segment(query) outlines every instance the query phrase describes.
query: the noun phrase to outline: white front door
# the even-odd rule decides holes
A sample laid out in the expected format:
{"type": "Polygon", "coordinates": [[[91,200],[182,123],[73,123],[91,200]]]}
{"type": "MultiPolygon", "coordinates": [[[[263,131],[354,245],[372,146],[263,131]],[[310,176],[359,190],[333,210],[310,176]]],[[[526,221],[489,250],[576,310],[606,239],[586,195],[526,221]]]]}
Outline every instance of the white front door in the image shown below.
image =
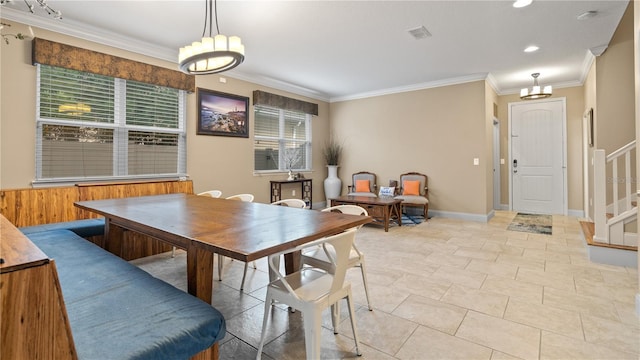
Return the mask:
{"type": "Polygon", "coordinates": [[[510,125],[511,155],[510,159],[512,207],[513,211],[549,214],[566,214],[565,143],[565,99],[556,100],[514,103],[510,104],[510,125]]]}

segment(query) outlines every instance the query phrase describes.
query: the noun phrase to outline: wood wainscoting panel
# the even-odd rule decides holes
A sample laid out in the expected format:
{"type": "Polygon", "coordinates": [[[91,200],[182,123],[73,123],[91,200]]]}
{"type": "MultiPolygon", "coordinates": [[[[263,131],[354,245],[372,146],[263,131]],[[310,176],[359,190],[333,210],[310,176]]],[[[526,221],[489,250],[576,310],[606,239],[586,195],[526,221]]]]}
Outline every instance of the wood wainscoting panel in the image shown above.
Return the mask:
{"type": "Polygon", "coordinates": [[[68,221],[78,220],[78,209],[72,204],[80,200],[78,192],[75,187],[57,187],[53,188],[47,188],[7,190],[0,190],[0,213],[6,217],[11,223],[17,227],[29,226],[68,221]]]}
{"type": "MultiPolygon", "coordinates": [[[[74,203],[78,201],[96,200],[178,193],[193,194],[193,182],[189,180],[182,181],[174,180],[155,180],[150,181],[115,182],[111,183],[88,183],[67,187],[33,188],[9,190],[0,190],[0,214],[4,215],[14,226],[21,227],[100,217],[97,214],[75,207],[74,203]]],[[[121,244],[111,244],[106,248],[111,252],[127,260],[153,255],[172,250],[171,246],[152,238],[125,231],[121,244]]],[[[87,239],[100,246],[104,246],[102,235],[87,239]]]]}

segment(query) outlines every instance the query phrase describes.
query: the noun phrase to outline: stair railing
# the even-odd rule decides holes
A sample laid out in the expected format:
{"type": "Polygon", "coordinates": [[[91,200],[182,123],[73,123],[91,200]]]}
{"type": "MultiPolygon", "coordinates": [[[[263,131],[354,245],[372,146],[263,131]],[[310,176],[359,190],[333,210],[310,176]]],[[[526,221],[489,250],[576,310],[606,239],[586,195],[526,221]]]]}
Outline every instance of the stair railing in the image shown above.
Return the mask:
{"type": "Polygon", "coordinates": [[[637,214],[637,207],[632,204],[633,195],[631,186],[632,178],[631,157],[636,147],[636,141],[633,141],[606,156],[604,150],[598,149],[594,151],[594,216],[595,229],[594,241],[610,244],[624,245],[624,222],[637,214]],[[625,185],[624,192],[620,195],[620,182],[625,185]],[[607,172],[609,164],[611,169],[609,181],[607,181],[607,172]],[[608,183],[612,184],[608,193],[608,183]],[[607,205],[608,198],[612,202],[607,205]],[[620,162],[623,168],[621,173],[620,162]]]}

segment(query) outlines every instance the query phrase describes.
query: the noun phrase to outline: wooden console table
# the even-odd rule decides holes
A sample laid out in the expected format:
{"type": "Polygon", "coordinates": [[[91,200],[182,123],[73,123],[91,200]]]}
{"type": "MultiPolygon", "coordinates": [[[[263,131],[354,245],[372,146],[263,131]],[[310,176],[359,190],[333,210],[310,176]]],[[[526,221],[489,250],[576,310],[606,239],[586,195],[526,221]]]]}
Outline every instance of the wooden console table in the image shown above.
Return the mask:
{"type": "Polygon", "coordinates": [[[375,221],[380,222],[384,225],[385,232],[388,232],[390,220],[395,220],[399,226],[402,226],[402,218],[400,210],[400,205],[403,200],[395,199],[392,197],[377,197],[355,196],[347,196],[349,195],[331,199],[331,206],[343,205],[345,204],[356,205],[366,209],[368,213],[375,221]]]}
{"type": "Polygon", "coordinates": [[[271,202],[278,201],[282,199],[282,195],[281,188],[283,184],[290,184],[299,183],[301,188],[300,195],[301,199],[305,201],[310,209],[312,208],[312,179],[299,179],[297,180],[274,180],[270,181],[270,194],[271,202]]]}

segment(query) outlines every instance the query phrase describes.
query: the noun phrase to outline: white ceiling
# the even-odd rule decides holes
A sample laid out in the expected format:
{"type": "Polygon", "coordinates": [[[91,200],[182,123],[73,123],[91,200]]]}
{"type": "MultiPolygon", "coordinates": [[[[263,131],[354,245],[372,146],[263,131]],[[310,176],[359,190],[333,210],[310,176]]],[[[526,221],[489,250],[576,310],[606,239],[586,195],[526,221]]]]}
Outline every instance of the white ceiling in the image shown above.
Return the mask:
{"type": "MultiPolygon", "coordinates": [[[[487,78],[499,94],[516,93],[521,88],[532,84],[531,72],[540,72],[540,85],[573,86],[582,84],[593,57],[590,52],[608,45],[629,1],[535,1],[528,8],[514,8],[511,1],[318,1],[220,0],[217,5],[220,31],[224,34],[241,36],[246,49],[246,60],[226,75],[323,100],[334,101],[478,80],[487,78]],[[417,41],[406,30],[424,25],[433,36],[417,41]],[[597,16],[587,20],[577,21],[578,15],[591,10],[599,11],[597,16]],[[522,52],[530,44],[541,48],[535,54],[522,52]]],[[[55,20],[36,5],[35,14],[28,13],[23,0],[13,0],[0,9],[3,18],[79,37],[169,61],[177,62],[178,48],[199,39],[203,32],[205,0],[139,0],[117,1],[91,0],[46,0],[51,7],[63,13],[63,20],[55,20]]]]}

